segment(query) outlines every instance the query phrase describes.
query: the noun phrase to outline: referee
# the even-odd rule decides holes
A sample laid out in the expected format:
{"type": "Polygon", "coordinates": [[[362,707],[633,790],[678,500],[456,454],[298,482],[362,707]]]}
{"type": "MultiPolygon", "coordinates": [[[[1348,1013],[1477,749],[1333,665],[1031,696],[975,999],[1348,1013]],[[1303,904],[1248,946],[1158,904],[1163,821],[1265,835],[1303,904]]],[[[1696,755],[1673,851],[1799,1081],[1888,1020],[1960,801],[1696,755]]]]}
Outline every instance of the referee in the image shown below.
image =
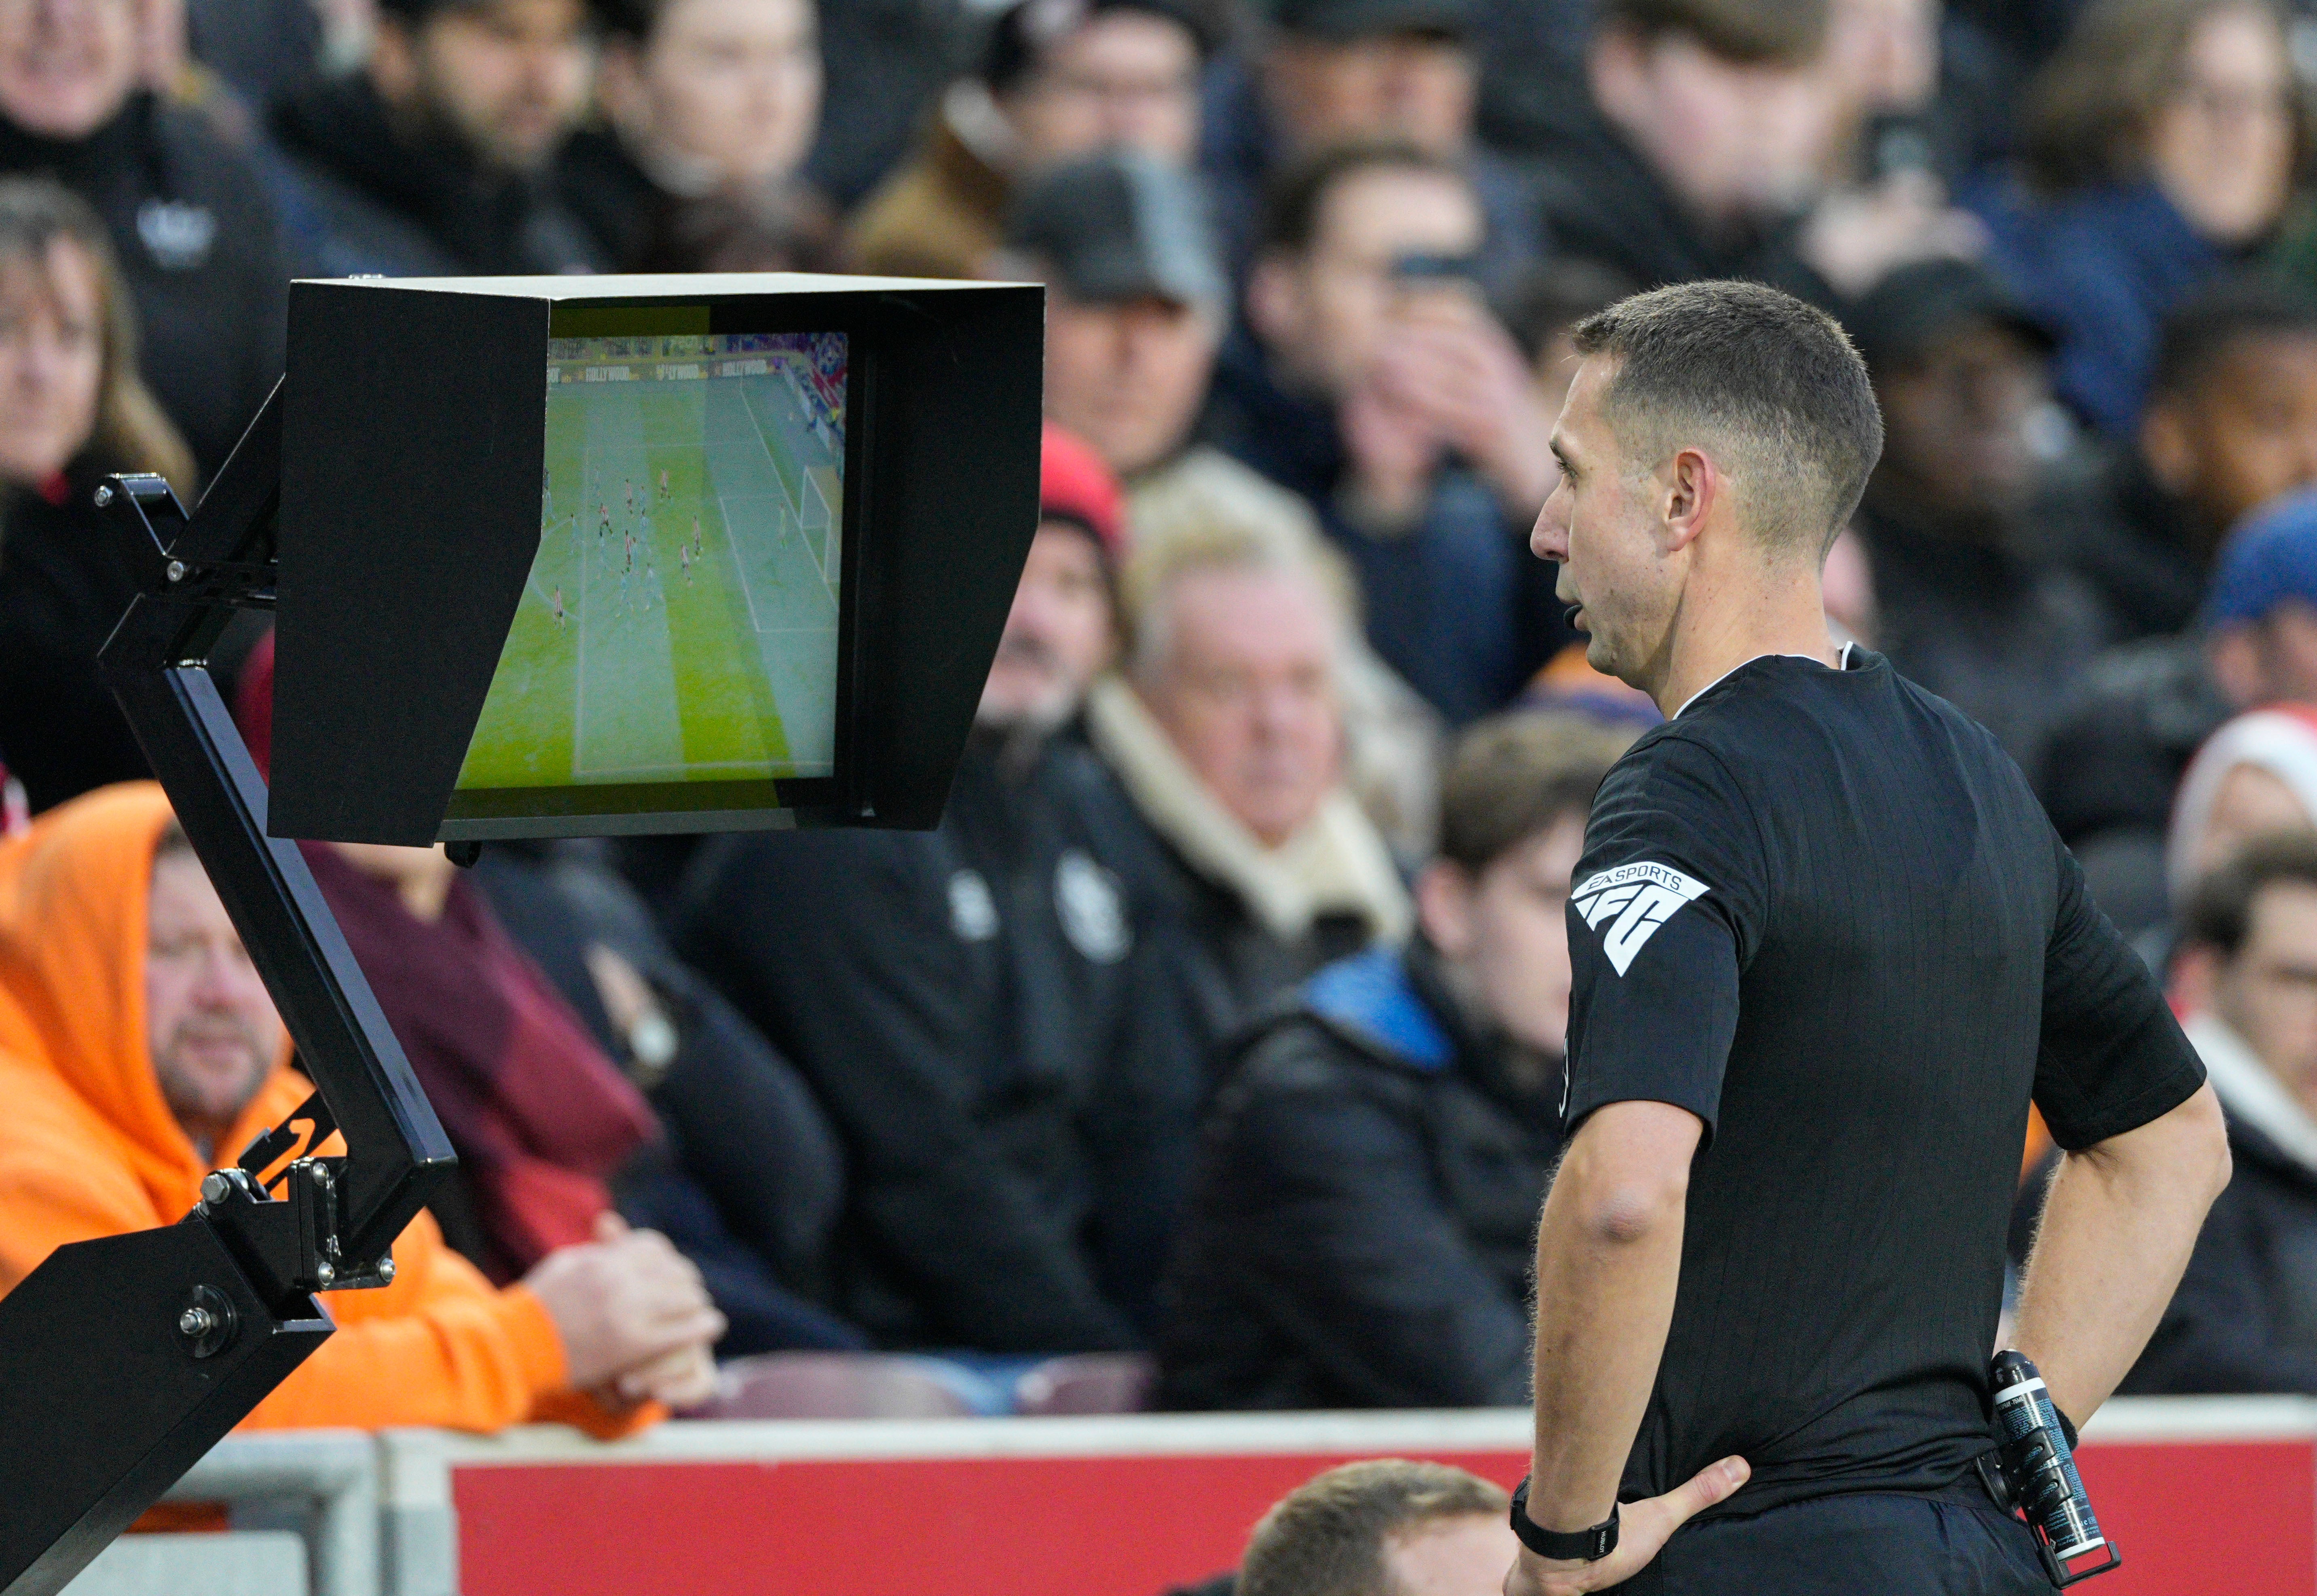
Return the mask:
{"type": "Polygon", "coordinates": [[[2017,1311],[2017,1346],[2039,1364],[2061,1412],[2080,1425],[2132,1366],[2179,1278],[2207,1205],[2229,1176],[2222,1118],[2199,1064],[2139,961],[2099,913],[2021,776],[1987,732],[1868,652],[1829,645],[1820,568],[1881,452],[1882,423],[1860,359],[1829,317],[1767,287],[1706,282],[1633,297],[1577,327],[1581,361],[1552,443],[1563,473],[1534,534],[1598,668],[1649,693],[1668,717],[1613,769],[1596,798],[1568,911],[1574,979],[1562,1110],[1571,1140],[1543,1209],[1537,1247],[1536,1441],[1523,1538],[1570,1556],[1520,1556],[1507,1596],[1585,1592],[1973,1596],[2049,1590],[2026,1527],[1994,1508],[1972,1466],[1990,1447],[1989,1370],[2001,1300],[2006,1230],[2032,1098],[2065,1152],[2017,1311]]]}

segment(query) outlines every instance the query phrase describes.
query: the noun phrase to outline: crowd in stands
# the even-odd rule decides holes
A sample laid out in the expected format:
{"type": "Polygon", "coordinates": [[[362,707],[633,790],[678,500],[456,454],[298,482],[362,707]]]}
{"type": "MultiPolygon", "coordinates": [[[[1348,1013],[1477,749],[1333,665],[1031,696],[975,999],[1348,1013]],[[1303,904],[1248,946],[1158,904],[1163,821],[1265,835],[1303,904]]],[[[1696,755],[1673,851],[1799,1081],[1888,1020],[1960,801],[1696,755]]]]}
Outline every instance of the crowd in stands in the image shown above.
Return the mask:
{"type": "MultiPolygon", "coordinates": [[[[1548,444],[1580,320],[1642,287],[1723,275],[1763,279],[1834,311],[1866,358],[1889,439],[1856,521],[1829,555],[1829,623],[1987,724],[2029,776],[2104,908],[2163,973],[2229,1110],[2238,1168],[2134,1389],[2317,1392],[2317,15],[2271,0],[0,0],[0,1290],[65,1241],[173,1221],[200,1179],[302,1095],[268,1000],[95,669],[133,583],[89,497],[106,472],[150,470],[197,492],[280,375],[292,276],[789,269],[1036,280],[1048,289],[1042,519],[940,829],[490,847],[470,873],[436,850],[309,846],[309,865],[462,1159],[457,1184],[404,1238],[394,1287],[332,1299],[344,1329],[258,1414],[269,1423],[578,1421],[612,1434],[707,1396],[717,1360],[784,1351],[939,1354],[998,1412],[1040,1359],[1098,1351],[1149,1357],[1158,1403],[1188,1409],[1520,1403],[1525,1397],[1531,1229],[1558,1147],[1570,883],[1593,788],[1659,710],[1589,668],[1527,533],[1561,470],[1548,444]]],[[[1256,1548],[1313,1535],[1408,1553],[1402,1512],[1351,1478],[1266,1522],[1256,1548]]],[[[271,722],[272,640],[237,623],[211,661],[262,763],[271,722]]],[[[1428,1480],[1420,1520],[1499,1514],[1485,1488],[1428,1480]]]]}

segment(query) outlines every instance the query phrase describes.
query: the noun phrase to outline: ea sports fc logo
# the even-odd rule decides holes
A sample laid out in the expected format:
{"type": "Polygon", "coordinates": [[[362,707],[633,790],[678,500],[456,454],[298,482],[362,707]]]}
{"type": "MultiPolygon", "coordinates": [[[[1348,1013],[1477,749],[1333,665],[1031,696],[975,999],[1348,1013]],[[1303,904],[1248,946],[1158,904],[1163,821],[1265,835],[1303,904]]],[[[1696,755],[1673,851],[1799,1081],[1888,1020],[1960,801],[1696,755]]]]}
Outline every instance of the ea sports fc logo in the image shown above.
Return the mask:
{"type": "Polygon", "coordinates": [[[1598,932],[1608,922],[1602,942],[1603,950],[1620,978],[1658,928],[1686,903],[1712,890],[1705,884],[1659,863],[1640,861],[1597,873],[1571,892],[1571,901],[1588,927],[1598,932]]]}

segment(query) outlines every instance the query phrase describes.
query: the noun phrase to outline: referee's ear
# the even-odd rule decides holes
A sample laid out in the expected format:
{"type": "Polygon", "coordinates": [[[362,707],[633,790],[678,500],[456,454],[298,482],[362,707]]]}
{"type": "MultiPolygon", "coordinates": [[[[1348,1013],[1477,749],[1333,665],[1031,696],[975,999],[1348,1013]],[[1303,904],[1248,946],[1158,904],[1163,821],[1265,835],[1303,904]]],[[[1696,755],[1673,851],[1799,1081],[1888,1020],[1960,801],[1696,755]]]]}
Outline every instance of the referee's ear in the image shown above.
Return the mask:
{"type": "Polygon", "coordinates": [[[1715,461],[1703,448],[1689,446],[1677,450],[1668,463],[1661,482],[1666,553],[1686,549],[1710,525],[1728,519],[1735,507],[1728,479],[1715,461]]]}
{"type": "Polygon", "coordinates": [[[1415,885],[1418,922],[1428,943],[1450,961],[1461,961],[1471,956],[1475,940],[1474,909],[1475,883],[1467,869],[1454,861],[1436,857],[1419,871],[1415,885]]]}

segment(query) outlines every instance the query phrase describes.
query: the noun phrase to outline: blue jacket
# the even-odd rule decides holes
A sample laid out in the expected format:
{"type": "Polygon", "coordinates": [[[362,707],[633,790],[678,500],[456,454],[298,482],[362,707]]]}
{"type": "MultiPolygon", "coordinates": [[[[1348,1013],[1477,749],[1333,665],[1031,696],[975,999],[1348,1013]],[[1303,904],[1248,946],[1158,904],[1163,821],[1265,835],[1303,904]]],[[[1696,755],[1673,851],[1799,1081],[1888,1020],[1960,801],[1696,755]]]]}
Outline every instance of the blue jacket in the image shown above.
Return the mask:
{"type": "Polygon", "coordinates": [[[2162,322],[2168,314],[2227,264],[2224,254],[2196,234],[2176,207],[2150,182],[2098,186],[2049,200],[2037,200],[2008,177],[1982,181],[1958,197],[1988,227],[1991,239],[1989,263],[2032,312],[2060,336],[2053,367],[2055,391],[2088,423],[2110,439],[2128,442],[2134,433],[2162,322]]]}

